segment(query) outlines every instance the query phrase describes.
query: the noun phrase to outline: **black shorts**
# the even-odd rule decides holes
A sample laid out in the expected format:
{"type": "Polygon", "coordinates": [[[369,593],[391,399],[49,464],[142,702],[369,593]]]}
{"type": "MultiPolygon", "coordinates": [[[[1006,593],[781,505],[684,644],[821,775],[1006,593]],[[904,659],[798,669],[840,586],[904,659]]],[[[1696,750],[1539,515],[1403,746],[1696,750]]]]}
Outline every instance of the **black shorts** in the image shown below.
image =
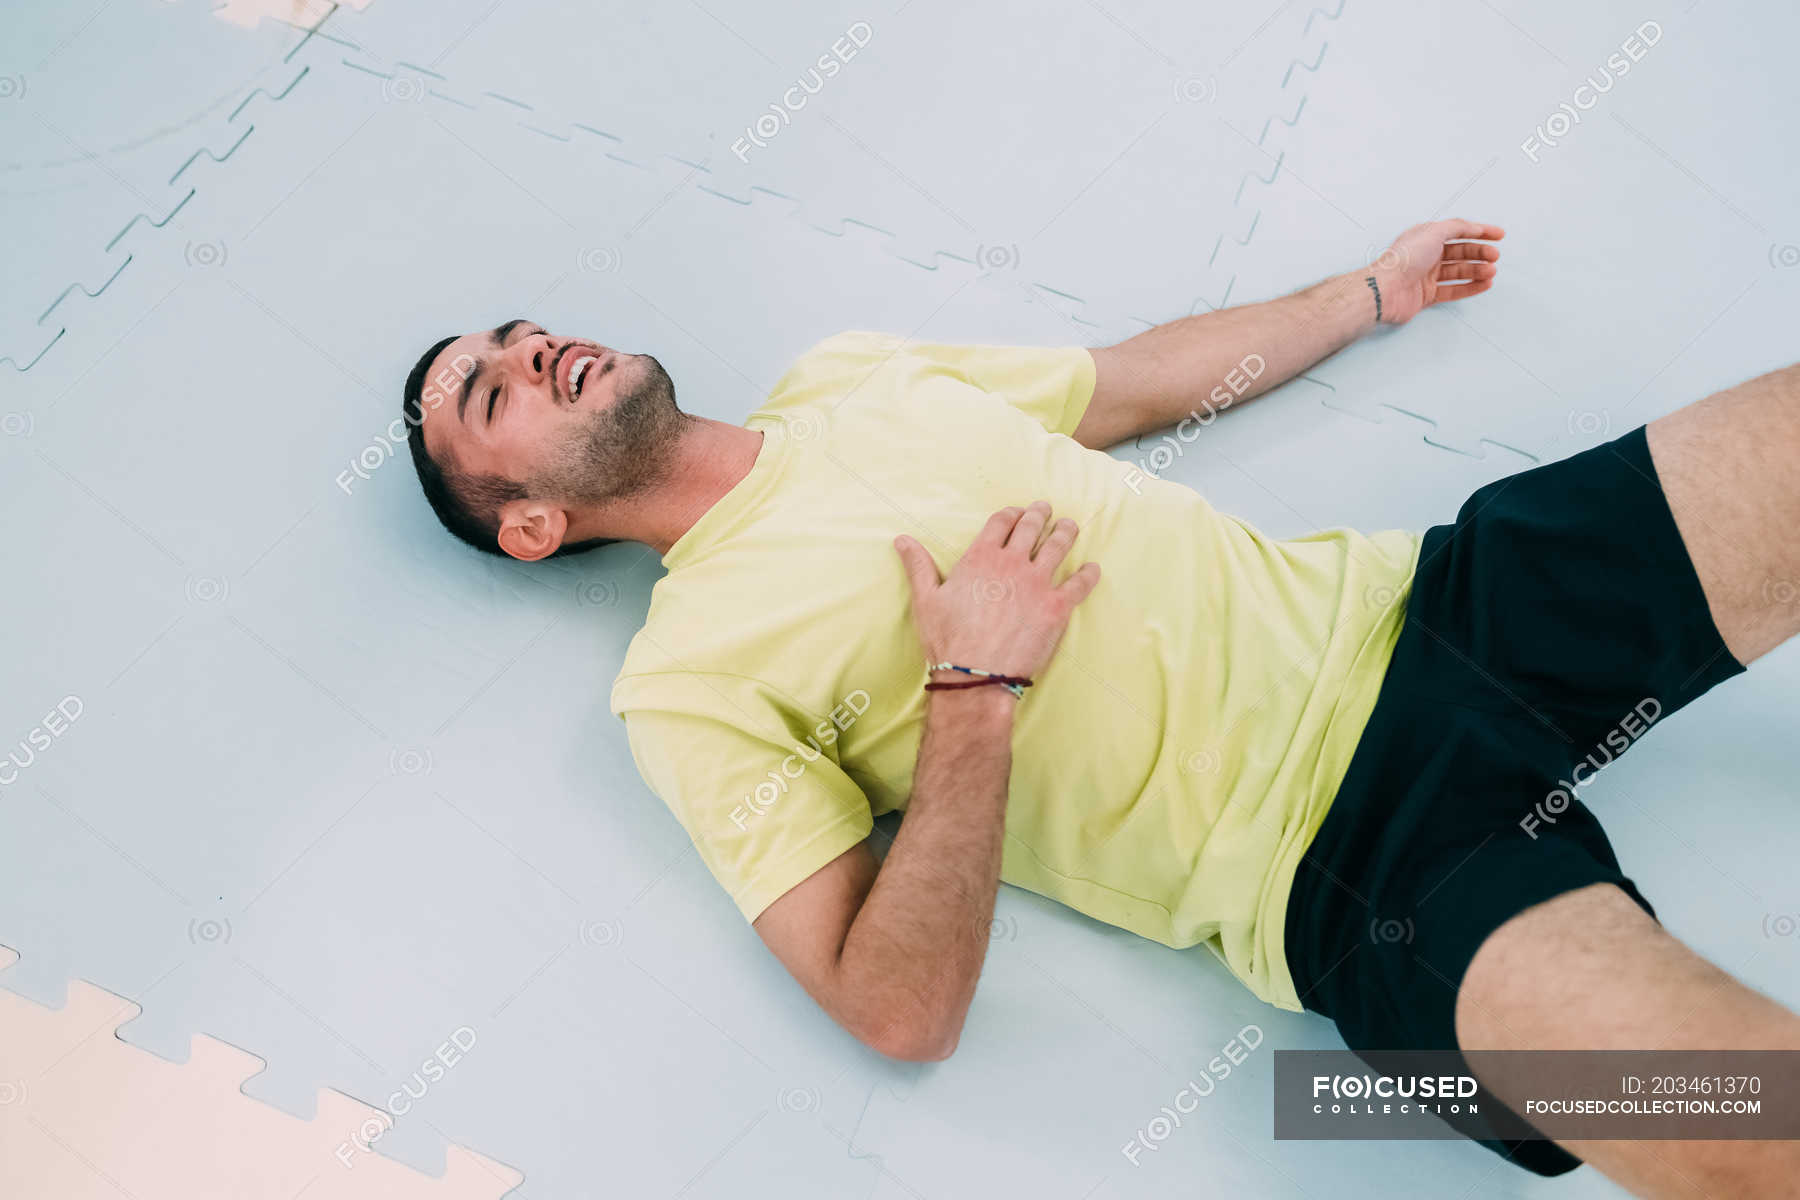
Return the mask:
{"type": "MultiPolygon", "coordinates": [[[[1467,967],[1484,939],[1515,914],[1544,900],[1597,882],[1616,884],[1653,916],[1654,911],[1621,869],[1597,820],[1578,797],[1581,785],[1661,719],[1742,669],[1720,636],[1662,490],[1641,428],[1610,443],[1488,485],[1469,498],[1454,525],[1433,527],[1424,537],[1404,625],[1375,707],[1335,799],[1296,876],[1284,925],[1288,962],[1302,1004],[1333,1019],[1351,1050],[1455,1050],[1454,1001],[1467,967]]],[[[1562,1174],[1581,1161],[1549,1141],[1497,1141],[1478,1122],[1452,1122],[1461,1132],[1540,1175],[1562,1174]]]]}

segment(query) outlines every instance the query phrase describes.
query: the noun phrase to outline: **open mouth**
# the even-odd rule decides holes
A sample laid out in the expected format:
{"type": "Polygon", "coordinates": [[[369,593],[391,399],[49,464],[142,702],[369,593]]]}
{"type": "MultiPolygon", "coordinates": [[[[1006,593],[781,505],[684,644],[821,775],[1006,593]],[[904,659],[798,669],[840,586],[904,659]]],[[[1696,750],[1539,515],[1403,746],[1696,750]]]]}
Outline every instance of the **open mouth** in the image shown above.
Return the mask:
{"type": "Polygon", "coordinates": [[[562,358],[567,361],[566,368],[561,360],[558,364],[558,369],[563,375],[563,392],[572,405],[579,398],[583,385],[590,373],[601,374],[610,364],[611,354],[596,347],[583,347],[571,346],[563,352],[562,358]],[[601,368],[597,371],[590,371],[597,365],[601,368]]]}

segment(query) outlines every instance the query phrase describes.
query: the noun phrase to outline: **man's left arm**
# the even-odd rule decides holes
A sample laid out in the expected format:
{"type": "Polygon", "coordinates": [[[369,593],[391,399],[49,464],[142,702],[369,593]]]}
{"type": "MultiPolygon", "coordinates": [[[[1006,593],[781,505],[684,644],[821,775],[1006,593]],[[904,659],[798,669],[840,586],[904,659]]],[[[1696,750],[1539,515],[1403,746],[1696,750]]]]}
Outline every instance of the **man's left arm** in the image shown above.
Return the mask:
{"type": "Polygon", "coordinates": [[[1417,225],[1403,233],[1374,263],[1276,300],[1207,312],[1158,326],[1113,346],[1091,350],[1095,365],[1094,393],[1072,436],[1083,445],[1099,449],[1191,418],[1204,422],[1223,407],[1244,402],[1280,385],[1380,324],[1401,325],[1432,304],[1481,294],[1493,286],[1502,228],[1458,219],[1417,225]]]}

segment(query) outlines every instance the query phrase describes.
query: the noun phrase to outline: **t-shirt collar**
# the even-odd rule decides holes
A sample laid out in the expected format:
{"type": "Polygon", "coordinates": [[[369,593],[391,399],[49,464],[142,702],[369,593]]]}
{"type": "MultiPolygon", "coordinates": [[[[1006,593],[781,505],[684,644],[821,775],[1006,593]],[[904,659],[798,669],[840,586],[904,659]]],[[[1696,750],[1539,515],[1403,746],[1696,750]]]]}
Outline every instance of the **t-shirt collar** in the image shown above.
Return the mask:
{"type": "Polygon", "coordinates": [[[789,447],[784,423],[777,417],[754,414],[744,422],[746,428],[760,430],[763,436],[756,458],[744,476],[706,510],[670,548],[661,560],[664,569],[672,569],[699,559],[737,527],[763,497],[780,473],[789,447]]]}

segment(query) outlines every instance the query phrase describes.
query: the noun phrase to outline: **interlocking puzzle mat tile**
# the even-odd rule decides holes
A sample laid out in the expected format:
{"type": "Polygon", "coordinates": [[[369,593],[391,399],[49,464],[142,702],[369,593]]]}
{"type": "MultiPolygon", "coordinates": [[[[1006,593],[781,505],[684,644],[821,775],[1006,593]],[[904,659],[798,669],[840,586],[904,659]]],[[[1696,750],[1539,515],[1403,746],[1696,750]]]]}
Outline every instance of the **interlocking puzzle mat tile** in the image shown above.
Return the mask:
{"type": "MultiPolygon", "coordinates": [[[[1016,271],[1031,228],[1014,214],[1000,235],[986,235],[893,159],[912,143],[935,179],[959,179],[965,166],[942,160],[961,143],[949,136],[974,112],[1000,123],[1024,95],[1041,98],[1040,76],[1013,70],[974,72],[934,61],[928,81],[906,68],[922,58],[921,44],[943,36],[942,21],[910,5],[896,19],[857,33],[862,46],[842,41],[843,12],[788,14],[781,32],[853,52],[760,147],[740,161],[718,133],[724,113],[762,112],[766,96],[791,94],[742,28],[682,10],[621,19],[617,27],[646,35],[676,62],[638,55],[597,67],[597,52],[580,38],[550,46],[530,33],[550,20],[525,20],[459,44],[428,66],[347,54],[352,66],[384,80],[382,86],[420,100],[482,155],[574,222],[583,208],[551,199],[588,176],[582,165],[594,150],[667,174],[669,189],[685,184],[747,206],[768,206],[835,237],[874,241],[923,268],[1004,269],[1081,307],[1082,297],[1043,278],[1059,269],[1056,247],[1029,272],[1016,271]],[[508,71],[533,83],[529,91],[502,92],[481,82],[508,71]],[[687,89],[686,103],[644,102],[670,88],[687,89]],[[915,114],[907,128],[894,129],[888,111],[898,108],[915,114]],[[940,117],[919,111],[921,98],[933,97],[940,117]],[[918,130],[935,127],[938,145],[921,140],[918,130]],[[707,75],[704,90],[689,82],[695,72],[707,75]]],[[[1104,254],[1125,258],[1169,249],[1131,241],[1150,203],[1181,216],[1185,228],[1207,230],[1213,223],[1203,204],[1233,210],[1219,219],[1237,240],[1254,229],[1254,206],[1238,211],[1252,174],[1274,170],[1278,157],[1251,138],[1266,139],[1275,108],[1294,107],[1321,55],[1330,15],[1322,11],[1292,21],[1320,40],[1310,64],[1252,74],[1245,49],[1292,32],[1271,19],[1259,27],[1203,19],[1188,40],[1241,78],[1158,76],[1154,90],[1140,89],[1135,113],[1146,121],[1115,140],[1107,158],[1132,157],[1103,171],[1109,185],[1136,198],[1139,219],[1110,221],[1104,254]]],[[[1045,171],[1078,172],[1083,165],[1058,166],[1069,146],[1006,147],[1020,140],[1017,121],[984,140],[981,180],[999,204],[1019,211],[1080,200],[1088,178],[1057,191],[1045,171]]],[[[1073,93],[1119,78],[1091,55],[1066,63],[1073,93]]],[[[1146,308],[1196,305],[1178,270],[1162,299],[1134,292],[1131,301],[1146,308]]],[[[1217,260],[1225,234],[1193,234],[1192,260],[1217,260]]],[[[1094,36],[1136,50],[1142,35],[1114,21],[1094,36]]],[[[984,45],[982,30],[969,30],[958,44],[984,45]]],[[[337,25],[367,43],[361,21],[337,25]]],[[[1071,233],[1067,246],[1085,249],[1092,241],[1071,233]]],[[[1118,272],[1091,272],[1106,287],[1118,272]]],[[[1165,74],[1180,63],[1166,54],[1165,74]]],[[[770,36],[760,21],[745,27],[770,36]]]]}
{"type": "Polygon", "coordinates": [[[1792,308],[1800,278],[1794,232],[1800,168],[1770,152],[1796,86],[1779,49],[1800,27],[1792,10],[1771,11],[1751,25],[1690,9],[1651,21],[1627,4],[1605,4],[1567,15],[1540,4],[1506,15],[1491,6],[1450,6],[1415,15],[1371,7],[1342,22],[1340,70],[1321,74],[1317,120],[1298,130],[1292,167],[1324,201],[1385,237],[1418,215],[1420,206],[1507,225],[1500,289],[1468,308],[1425,314],[1438,353],[1426,364],[1413,358],[1416,338],[1369,340],[1315,372],[1363,415],[1383,419],[1413,413],[1435,443],[1470,454],[1498,442],[1542,458],[1563,456],[1792,355],[1761,315],[1792,308]],[[1643,398],[1705,338],[1733,348],[1698,387],[1654,406],[1643,398]],[[1769,99],[1720,117],[1716,81],[1749,76],[1768,79],[1769,99]],[[1449,87],[1428,45],[1509,45],[1508,55],[1476,55],[1449,87]],[[1428,91],[1442,103],[1416,103],[1428,91]]]}
{"type": "MultiPolygon", "coordinates": [[[[439,53],[430,64],[469,97],[497,99],[523,127],[537,126],[540,133],[557,133],[562,122],[581,121],[603,128],[639,146],[698,160],[707,158],[720,137],[731,138],[769,102],[764,95],[793,83],[756,41],[777,32],[744,6],[638,6],[615,2],[595,6],[577,19],[550,0],[521,0],[520,6],[439,53]],[[562,37],[544,37],[552,29],[562,29],[562,37]]],[[[815,54],[794,67],[807,66],[855,21],[819,4],[800,4],[772,19],[818,46],[815,54]]],[[[846,76],[856,68],[854,47],[846,47],[853,61],[837,63],[846,76]]]]}
{"type": "MultiPolygon", "coordinates": [[[[170,1062],[120,1041],[115,1030],[138,1011],[137,1005],[81,981],[74,981],[62,1006],[51,1010],[0,989],[0,1179],[7,1195],[22,1200],[61,1200],[126,1195],[151,1200],[282,1198],[302,1194],[336,1197],[452,1197],[496,1200],[523,1182],[518,1171],[454,1146],[442,1178],[425,1177],[371,1150],[394,1119],[390,1113],[326,1090],[318,1093],[318,1115],[306,1123],[251,1099],[238,1089],[264,1066],[262,1060],[210,1037],[196,1036],[185,1063],[170,1062]]],[[[454,1067],[474,1042],[456,1030],[431,1062],[437,1079],[454,1067]]],[[[0,968],[17,956],[0,949],[0,968]]]]}
{"type": "MultiPolygon", "coordinates": [[[[1102,314],[1074,291],[1042,281],[1046,267],[1052,274],[1067,268],[1057,260],[1064,247],[1049,246],[1040,269],[1019,273],[1019,241],[968,242],[973,226],[958,217],[955,229],[944,226],[945,205],[919,202],[914,189],[893,187],[895,167],[880,146],[909,131],[883,130],[883,136],[867,143],[826,107],[833,95],[822,94],[815,110],[819,127],[833,132],[827,144],[798,135],[780,139],[771,146],[784,160],[775,160],[761,177],[773,185],[751,187],[730,173],[736,165],[734,155],[722,161],[695,141],[695,128],[706,128],[678,106],[617,104],[616,97],[594,97],[590,65],[578,62],[549,71],[541,43],[530,40],[520,55],[536,64],[531,74],[539,83],[575,80],[581,87],[565,98],[561,115],[538,100],[526,100],[479,86],[480,71],[505,67],[505,54],[493,48],[495,37],[477,39],[480,51],[461,51],[470,61],[436,62],[443,69],[461,68],[460,82],[438,70],[398,59],[382,63],[371,56],[365,29],[355,26],[355,39],[328,30],[305,47],[314,62],[366,75],[382,102],[473,110],[491,118],[465,134],[474,153],[494,160],[518,180],[530,180],[527,191],[554,191],[566,180],[583,178],[583,172],[554,153],[556,142],[583,143],[583,148],[605,150],[609,159],[623,159],[673,177],[667,185],[691,184],[713,195],[729,195],[790,212],[797,219],[838,239],[885,243],[886,249],[923,267],[1005,271],[1071,316],[1073,331],[1118,330],[1122,335],[1152,322],[1152,318],[1102,314]],[[681,112],[687,132],[681,138],[665,130],[630,129],[633,115],[644,111],[681,112]],[[603,121],[610,128],[566,115],[585,115],[603,99],[615,99],[603,121]],[[683,146],[686,158],[649,149],[670,139],[683,146]],[[538,134],[550,143],[548,148],[517,137],[520,128],[538,134]],[[892,198],[901,196],[914,211],[902,220],[892,198]],[[824,190],[840,182],[853,185],[839,196],[824,190]]],[[[1239,246],[1254,232],[1257,213],[1244,205],[1244,190],[1259,178],[1258,170],[1279,171],[1279,156],[1253,143],[1243,131],[1263,122],[1259,141],[1270,129],[1286,127],[1261,111],[1269,103],[1247,80],[1259,78],[1245,70],[1242,76],[1161,79],[1158,90],[1139,107],[1155,115],[1124,147],[1132,162],[1112,164],[1102,174],[1119,185],[1124,195],[1165,198],[1165,209],[1179,213],[1185,228],[1207,228],[1214,222],[1198,208],[1204,202],[1229,211],[1218,224],[1243,227],[1231,229],[1228,241],[1239,246]],[[1227,206],[1223,162],[1235,154],[1245,169],[1235,171],[1237,182],[1227,206]]],[[[1210,49],[1225,71],[1238,71],[1255,57],[1244,50],[1289,32],[1273,19],[1247,32],[1241,22],[1195,22],[1186,43],[1210,49]]],[[[1113,231],[1105,239],[1066,238],[1066,247],[1106,246],[1110,255],[1153,254],[1168,250],[1117,232],[1156,227],[1140,200],[1137,219],[1108,222],[1113,231]]],[[[1160,278],[1168,281],[1158,297],[1141,288],[1125,290],[1140,311],[1169,312],[1198,306],[1189,294],[1192,282],[1171,270],[1160,278]]],[[[983,105],[1001,115],[1024,88],[988,71],[985,94],[979,91],[946,100],[946,121],[959,104],[964,109],[983,105]]],[[[906,77],[883,78],[872,58],[873,37],[862,46],[866,84],[859,96],[878,115],[891,106],[889,93],[912,86],[906,77]]],[[[1282,87],[1268,90],[1285,106],[1323,60],[1323,41],[1310,62],[1292,61],[1284,71],[1262,73],[1272,80],[1277,73],[1282,87]]],[[[1010,193],[1012,206],[1042,203],[1043,181],[1022,169],[1010,193]]],[[[1225,232],[1195,237],[1189,258],[1197,264],[1203,250],[1211,267],[1217,262],[1229,236],[1225,232]]],[[[937,32],[931,24],[894,26],[897,49],[937,32]]],[[[729,68],[740,66],[747,55],[739,40],[711,51],[729,68]]],[[[1107,24],[1106,35],[1136,45],[1144,35],[1117,21],[1107,24]]],[[[611,72],[612,86],[635,94],[641,81],[628,70],[611,72]]],[[[213,258],[230,252],[230,243],[215,233],[200,248],[213,258]]],[[[656,32],[684,46],[694,42],[695,29],[661,29],[656,32]]],[[[1303,26],[1324,31],[1332,19],[1324,10],[1309,12],[1303,26]]],[[[341,123],[312,115],[311,127],[341,132],[341,123]]],[[[1094,87],[1104,81],[1096,69],[1108,63],[1087,63],[1084,68],[1094,87]]],[[[1039,154],[1031,160],[1039,175],[1056,155],[1039,154]]],[[[1213,287],[1222,300],[1230,294],[1231,277],[1213,287]]],[[[1077,230],[1082,222],[1055,218],[1061,231],[1077,230]]],[[[1109,270],[1082,272],[1108,282],[1119,274],[1109,270]]],[[[707,54],[690,49],[684,52],[688,62],[703,60],[707,54]]],[[[1172,55],[1163,54],[1165,71],[1181,65],[1172,55]]],[[[295,161],[313,161],[313,154],[290,155],[295,161]]],[[[714,80],[712,91],[735,95],[714,80]]],[[[847,81],[854,61],[840,64],[847,81]]],[[[860,94],[843,85],[844,100],[860,94]]],[[[823,14],[809,14],[819,30],[823,14]]],[[[226,206],[258,211],[256,204],[226,206]]]]}
{"type": "MultiPolygon", "coordinates": [[[[1177,63],[1144,70],[1145,51],[1122,19],[1092,8],[1075,7],[1062,14],[1055,30],[1042,29],[1042,12],[1024,4],[960,6],[932,2],[911,5],[873,28],[867,47],[782,130],[748,154],[751,179],[760,170],[778,187],[799,194],[821,220],[835,209],[885,228],[896,219],[875,206],[910,194],[949,223],[953,244],[909,249],[938,249],[1004,261],[1016,247],[1020,252],[1086,188],[1118,165],[1117,160],[1163,119],[1198,129],[1205,103],[1183,98],[1180,88],[1188,73],[1177,63]]],[[[1207,181],[1192,180],[1171,199],[1188,198],[1207,181]]],[[[758,109],[766,114],[779,93],[764,98],[758,109]]],[[[896,235],[913,244],[919,236],[901,229],[896,235]]],[[[753,113],[739,116],[738,125],[753,125],[753,113]]],[[[1143,168],[1145,154],[1125,172],[1143,168]]]]}
{"type": "MultiPolygon", "coordinates": [[[[257,86],[279,86],[286,55],[299,39],[294,31],[273,27],[253,32],[222,27],[198,7],[137,0],[111,6],[84,24],[66,28],[59,6],[35,5],[9,17],[9,37],[0,88],[0,144],[6,147],[0,170],[0,217],[13,232],[8,249],[8,279],[0,312],[0,350],[22,364],[61,325],[78,320],[87,296],[105,289],[125,270],[133,254],[191,200],[200,182],[247,138],[255,119],[238,108],[257,86]]],[[[205,258],[217,249],[200,243],[189,254],[205,258]]]]}
{"type": "MultiPolygon", "coordinates": [[[[879,1162],[900,1193],[968,1198],[1010,1191],[1119,1197],[1185,1194],[1200,1186],[1233,1194],[1300,1196],[1317,1193],[1317,1168],[1268,1144],[1266,1104],[1272,1048],[1326,1046],[1331,1033],[1314,1020],[1273,1012],[1214,975],[1207,956],[1176,956],[1092,923],[1069,923],[1046,901],[1009,891],[1002,894],[983,979],[958,1056],[923,1073],[916,1086],[902,1093],[875,1087],[857,1129],[856,1150],[879,1162]],[[1223,1076],[1199,1071],[1229,1048],[1237,1060],[1223,1076]]],[[[1389,1172],[1393,1192],[1430,1180],[1431,1154],[1389,1172]]]]}
{"type": "MultiPolygon", "coordinates": [[[[336,41],[344,57],[376,63],[399,63],[404,70],[428,81],[437,77],[436,69],[447,52],[466,42],[486,40],[497,26],[513,21],[508,6],[494,4],[492,0],[440,0],[427,6],[406,1],[390,5],[383,0],[359,6],[355,13],[341,6],[316,27],[336,41]]],[[[585,5],[560,14],[558,28],[583,25],[593,8],[585,5]]],[[[531,75],[484,82],[483,88],[515,88],[531,75]]],[[[605,26],[588,25],[580,36],[592,36],[605,26]]],[[[548,36],[553,30],[544,28],[545,42],[562,39],[548,36]]]]}

